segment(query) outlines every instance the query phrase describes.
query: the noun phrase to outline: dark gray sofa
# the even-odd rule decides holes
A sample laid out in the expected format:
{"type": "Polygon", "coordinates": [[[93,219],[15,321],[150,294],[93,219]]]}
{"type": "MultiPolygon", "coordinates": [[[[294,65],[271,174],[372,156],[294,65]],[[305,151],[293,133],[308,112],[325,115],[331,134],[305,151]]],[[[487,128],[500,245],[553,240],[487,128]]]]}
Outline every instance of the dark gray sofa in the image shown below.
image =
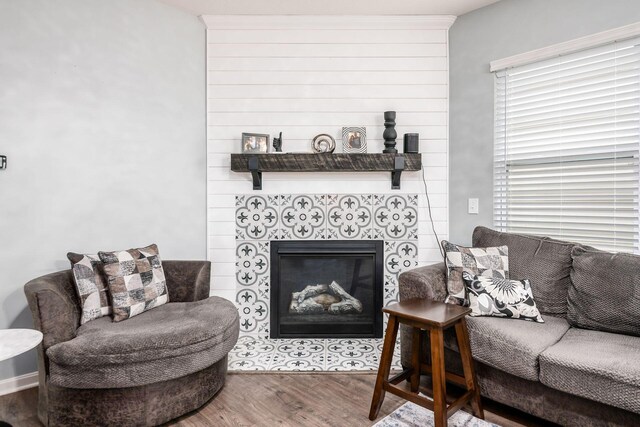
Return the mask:
{"type": "MultiPolygon", "coordinates": [[[[546,323],[488,317],[467,317],[471,345],[482,396],[489,398],[549,421],[568,426],[640,426],[640,330],[629,329],[639,324],[640,302],[640,258],[622,254],[590,259],[582,257],[577,245],[552,239],[498,232],[484,227],[477,227],[473,234],[473,246],[484,247],[508,245],[510,278],[530,279],[534,297],[546,323]],[[611,280],[619,282],[628,277],[627,291],[631,288],[631,295],[620,295],[620,291],[610,290],[613,298],[628,298],[618,307],[613,307],[611,301],[603,301],[600,294],[593,295],[594,303],[604,307],[582,307],[588,314],[581,317],[580,303],[585,304],[585,297],[576,294],[577,284],[591,280],[586,289],[611,286],[610,276],[615,275],[611,280]],[[589,324],[595,330],[573,327],[576,322],[589,324]],[[630,334],[609,332],[626,327],[630,334]],[[622,258],[625,271],[615,271],[622,258]],[[611,321],[615,309],[619,310],[619,319],[611,321]],[[624,316],[635,316],[632,323],[624,316]],[[617,264],[611,266],[603,258],[617,264]]],[[[414,269],[402,274],[399,280],[401,300],[420,298],[444,301],[446,294],[446,271],[444,263],[414,269]]],[[[446,368],[462,373],[455,337],[452,330],[445,339],[446,368]]],[[[402,365],[411,366],[411,334],[407,328],[401,330],[402,365]]]]}
{"type": "Polygon", "coordinates": [[[24,286],[35,327],[44,334],[43,343],[38,347],[39,389],[38,415],[43,424],[49,426],[91,425],[108,426],[139,426],[158,425],[198,408],[212,398],[224,384],[227,368],[227,355],[237,341],[239,330],[239,316],[233,303],[218,297],[209,297],[210,279],[210,261],[163,261],[170,302],[122,322],[112,322],[109,315],[80,325],[80,313],[71,270],[57,272],[32,280],[24,286]]]}

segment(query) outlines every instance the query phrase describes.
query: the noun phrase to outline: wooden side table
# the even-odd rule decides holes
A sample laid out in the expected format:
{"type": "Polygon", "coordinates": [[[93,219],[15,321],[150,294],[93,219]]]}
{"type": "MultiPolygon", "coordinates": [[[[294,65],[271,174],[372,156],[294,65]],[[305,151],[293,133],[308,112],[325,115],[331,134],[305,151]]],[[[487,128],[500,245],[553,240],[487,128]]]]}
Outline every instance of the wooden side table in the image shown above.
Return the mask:
{"type": "Polygon", "coordinates": [[[392,304],[382,310],[389,314],[389,318],[369,415],[370,420],[376,419],[387,391],[433,411],[436,427],[446,427],[448,418],[470,400],[475,417],[484,418],[479,389],[474,371],[465,317],[471,310],[465,307],[427,300],[415,299],[392,304]],[[412,366],[392,378],[389,378],[390,368],[400,322],[413,327],[412,356],[412,366]],[[455,327],[463,368],[464,376],[445,371],[444,363],[444,343],[443,339],[444,329],[455,327]],[[421,373],[432,375],[433,389],[433,401],[418,394],[421,373]],[[446,381],[462,385],[467,391],[448,406],[446,399],[446,381]],[[431,350],[431,366],[425,362],[422,352],[422,331],[429,331],[431,350]],[[410,391],[396,385],[406,379],[410,380],[410,391]]]}

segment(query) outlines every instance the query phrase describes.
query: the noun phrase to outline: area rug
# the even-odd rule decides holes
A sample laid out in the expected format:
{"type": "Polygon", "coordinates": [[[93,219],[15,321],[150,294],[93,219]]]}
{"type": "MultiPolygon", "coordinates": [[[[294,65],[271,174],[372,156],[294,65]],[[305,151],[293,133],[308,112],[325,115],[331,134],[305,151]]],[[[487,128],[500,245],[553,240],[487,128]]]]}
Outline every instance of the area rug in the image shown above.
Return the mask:
{"type": "MultiPolygon", "coordinates": [[[[374,427],[426,427],[435,425],[432,411],[417,405],[411,402],[407,402],[392,413],[374,425],[374,427]]],[[[460,410],[448,418],[448,427],[499,427],[498,425],[479,419],[468,413],[460,410]]]]}

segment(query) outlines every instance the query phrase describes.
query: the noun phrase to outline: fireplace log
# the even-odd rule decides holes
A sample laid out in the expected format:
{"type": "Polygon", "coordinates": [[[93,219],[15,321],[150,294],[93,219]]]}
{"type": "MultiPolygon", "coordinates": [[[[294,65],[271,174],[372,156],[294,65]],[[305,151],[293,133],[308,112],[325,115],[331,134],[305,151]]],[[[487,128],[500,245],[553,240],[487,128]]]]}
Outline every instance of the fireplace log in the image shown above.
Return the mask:
{"type": "Polygon", "coordinates": [[[331,285],[322,284],[306,286],[302,291],[292,293],[292,297],[289,309],[290,313],[307,314],[314,314],[326,312],[334,314],[362,313],[363,309],[362,303],[357,299],[348,293],[336,282],[332,281],[331,285]]]}
{"type": "Polygon", "coordinates": [[[302,303],[298,303],[296,299],[292,299],[290,306],[290,312],[294,313],[303,314],[317,314],[324,313],[325,309],[323,305],[318,303],[311,298],[307,298],[302,303]]]}
{"type": "Polygon", "coordinates": [[[300,304],[306,299],[311,298],[315,296],[320,294],[327,293],[329,289],[328,285],[324,284],[319,284],[317,285],[310,285],[306,287],[302,291],[292,294],[293,298],[297,300],[298,304],[300,304]]]}
{"type": "Polygon", "coordinates": [[[329,308],[329,312],[337,314],[350,313],[356,312],[357,313],[362,313],[363,309],[362,303],[357,299],[345,291],[337,282],[333,281],[329,286],[331,293],[340,297],[342,301],[332,304],[329,308]]]}

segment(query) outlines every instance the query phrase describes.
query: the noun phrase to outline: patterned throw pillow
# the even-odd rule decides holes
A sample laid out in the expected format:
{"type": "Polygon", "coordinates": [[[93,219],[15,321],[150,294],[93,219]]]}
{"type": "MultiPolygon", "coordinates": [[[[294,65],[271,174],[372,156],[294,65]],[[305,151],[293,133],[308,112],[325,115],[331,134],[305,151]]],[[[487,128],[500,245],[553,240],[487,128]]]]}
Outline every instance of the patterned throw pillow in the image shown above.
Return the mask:
{"type": "Polygon", "coordinates": [[[473,276],[477,275],[486,277],[507,279],[509,278],[508,267],[508,246],[481,248],[469,248],[453,244],[443,239],[442,246],[445,252],[445,258],[447,270],[447,287],[448,295],[445,302],[453,304],[468,306],[468,301],[465,290],[465,284],[462,276],[463,272],[467,272],[473,276]]]}
{"type": "Polygon", "coordinates": [[[465,281],[472,311],[471,316],[481,316],[504,317],[544,323],[533,297],[529,280],[513,280],[470,275],[464,271],[463,276],[465,281]]]}
{"type": "Polygon", "coordinates": [[[112,252],[99,252],[98,255],[103,263],[112,302],[114,321],[118,322],[132,317],[150,309],[168,303],[168,294],[166,286],[166,281],[157,246],[153,244],[143,248],[112,252]]]}
{"type": "Polygon", "coordinates": [[[80,254],[69,252],[66,257],[70,260],[76,289],[80,300],[81,310],[81,314],[80,323],[83,324],[89,321],[111,314],[111,307],[107,293],[107,287],[104,279],[102,263],[97,255],[80,254]]]}

